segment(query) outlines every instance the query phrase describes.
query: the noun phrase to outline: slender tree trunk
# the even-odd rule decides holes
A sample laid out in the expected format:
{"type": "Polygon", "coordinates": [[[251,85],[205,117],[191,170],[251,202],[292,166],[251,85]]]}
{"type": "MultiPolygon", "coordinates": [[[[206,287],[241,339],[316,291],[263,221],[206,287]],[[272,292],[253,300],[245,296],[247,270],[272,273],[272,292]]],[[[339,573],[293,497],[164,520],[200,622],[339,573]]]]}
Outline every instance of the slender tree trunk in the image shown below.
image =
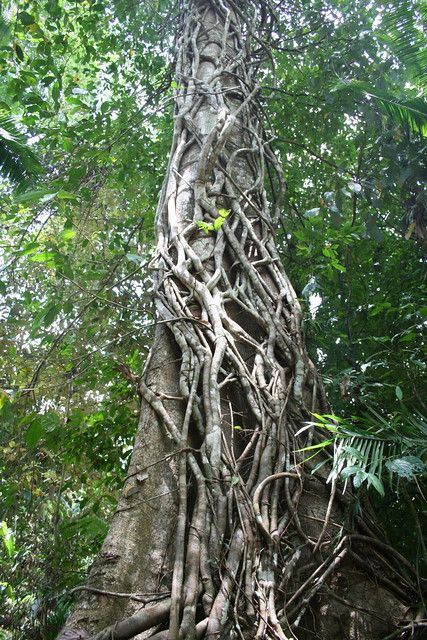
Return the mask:
{"type": "Polygon", "coordinates": [[[320,437],[309,429],[299,432],[314,411],[328,410],[321,382],[305,350],[300,306],[275,247],[274,219],[281,206],[282,171],[263,134],[256,78],[262,61],[268,54],[264,40],[269,27],[264,5],[248,2],[237,5],[231,0],[190,0],[182,3],[176,74],[175,123],[170,161],[157,212],[156,293],[158,324],[155,340],[141,385],[142,403],[141,419],[128,477],[106,541],[90,573],[89,579],[61,637],[131,638],[183,639],[264,638],[377,639],[392,631],[404,615],[404,604],[412,598],[412,568],[382,540],[380,532],[367,516],[352,528],[351,497],[336,497],[335,485],[326,485],[324,469],[313,475],[300,450],[320,437]]]}

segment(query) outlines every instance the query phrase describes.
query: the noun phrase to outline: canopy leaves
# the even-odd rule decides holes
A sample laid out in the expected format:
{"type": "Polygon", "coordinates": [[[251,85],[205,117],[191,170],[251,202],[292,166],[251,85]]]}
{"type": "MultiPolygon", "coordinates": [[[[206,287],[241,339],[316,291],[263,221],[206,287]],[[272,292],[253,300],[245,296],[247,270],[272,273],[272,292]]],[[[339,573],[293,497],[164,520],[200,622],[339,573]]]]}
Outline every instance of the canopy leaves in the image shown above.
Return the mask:
{"type": "Polygon", "coordinates": [[[0,110],[0,173],[13,182],[19,185],[24,185],[26,180],[29,181],[42,173],[42,167],[36,155],[28,145],[25,137],[19,130],[16,122],[14,118],[4,110],[0,110]]]}

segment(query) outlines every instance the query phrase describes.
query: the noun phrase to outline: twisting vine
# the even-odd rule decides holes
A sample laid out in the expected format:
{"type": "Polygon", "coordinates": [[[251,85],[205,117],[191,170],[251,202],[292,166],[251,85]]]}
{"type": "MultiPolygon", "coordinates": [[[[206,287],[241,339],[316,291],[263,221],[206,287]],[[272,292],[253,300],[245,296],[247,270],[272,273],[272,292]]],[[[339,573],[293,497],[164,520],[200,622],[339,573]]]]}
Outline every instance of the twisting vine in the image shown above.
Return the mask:
{"type": "Polygon", "coordinates": [[[168,175],[159,204],[157,222],[157,306],[160,318],[168,321],[182,354],[180,385],[187,407],[183,424],[177,426],[143,383],[141,391],[158,412],[173,441],[180,448],[188,446],[189,428],[197,429],[201,457],[191,453],[181,455],[177,547],[172,584],[169,638],[192,638],[200,589],[203,584],[203,605],[207,619],[205,638],[217,638],[224,626],[224,612],[234,610],[234,628],[240,629],[239,613],[258,610],[258,638],[264,637],[267,628],[276,636],[285,638],[276,614],[275,583],[278,561],[279,542],[288,523],[289,508],[300,532],[296,504],[302,480],[298,474],[283,470],[292,465],[293,432],[317,399],[312,399],[316,376],[303,347],[300,305],[282,268],[274,244],[274,235],[264,183],[265,163],[281,171],[263,137],[256,101],[255,60],[249,60],[249,44],[232,8],[221,3],[195,3],[182,9],[184,29],[179,44],[174,138],[168,175]],[[187,473],[193,475],[198,495],[190,512],[187,502],[187,473]],[[222,209],[231,213],[207,238],[199,221],[214,225],[222,209]],[[242,438],[236,444],[236,415],[251,438],[242,449],[242,438]],[[213,571],[212,560],[225,562],[225,571],[213,571]],[[287,510],[283,509],[280,487],[284,479],[287,510]]]}
{"type": "Polygon", "coordinates": [[[186,407],[180,423],[169,413],[162,398],[143,380],[139,390],[161,421],[179,456],[178,473],[179,501],[175,556],[169,598],[97,634],[96,638],[127,638],[160,623],[150,638],[187,639],[325,637],[300,635],[301,620],[336,572],[350,562],[383,582],[399,601],[413,597],[413,572],[389,546],[380,542],[371,525],[361,524],[363,535],[346,533],[343,527],[345,504],[336,505],[334,485],[329,495],[324,486],[325,476],[319,476],[312,492],[308,487],[307,466],[298,450],[309,445],[317,435],[309,430],[295,436],[312,411],[327,411],[322,384],[304,346],[301,308],[276,251],[274,221],[281,207],[284,186],[281,167],[263,134],[258,101],[257,74],[267,51],[265,40],[272,29],[271,12],[265,3],[237,5],[232,0],[183,0],[180,7],[181,25],[177,55],[173,144],[167,174],[158,205],[155,291],[158,319],[169,326],[180,352],[179,385],[186,407]],[[368,547],[376,551],[375,568],[362,556],[368,547]],[[267,168],[275,193],[266,194],[267,168]]]}

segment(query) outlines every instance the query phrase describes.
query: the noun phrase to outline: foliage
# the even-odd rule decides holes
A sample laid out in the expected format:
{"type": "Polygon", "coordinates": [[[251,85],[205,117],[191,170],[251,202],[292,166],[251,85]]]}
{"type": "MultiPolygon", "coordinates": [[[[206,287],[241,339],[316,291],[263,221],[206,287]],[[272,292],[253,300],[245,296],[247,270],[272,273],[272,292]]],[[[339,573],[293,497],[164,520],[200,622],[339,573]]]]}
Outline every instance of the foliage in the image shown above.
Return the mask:
{"type": "Polygon", "coordinates": [[[388,44],[404,64],[406,71],[414,82],[420,85],[425,94],[427,89],[427,50],[425,46],[424,31],[427,20],[427,9],[425,3],[418,1],[412,2],[408,0],[398,0],[384,18],[384,26],[383,41],[388,44]]]}
{"type": "Polygon", "coordinates": [[[23,184],[26,179],[33,178],[42,172],[41,166],[36,156],[26,144],[25,139],[19,131],[13,118],[7,114],[6,110],[0,110],[0,170],[2,174],[14,182],[23,184]]]}
{"type": "MultiPolygon", "coordinates": [[[[421,415],[414,416],[401,414],[395,414],[389,422],[372,409],[371,415],[353,416],[351,423],[335,415],[323,415],[313,414],[316,420],[308,423],[301,431],[314,427],[327,431],[327,438],[302,450],[319,452],[333,445],[332,466],[327,482],[334,482],[340,479],[344,481],[344,491],[350,476],[356,489],[366,482],[368,488],[372,485],[381,496],[385,495],[383,477],[387,471],[392,483],[394,473],[399,479],[414,480],[427,471],[427,466],[421,458],[425,459],[427,451],[427,424],[421,415]]],[[[326,463],[324,459],[313,471],[313,474],[326,463]]]]}
{"type": "Polygon", "coordinates": [[[348,90],[353,93],[356,97],[365,97],[374,101],[380,111],[390,118],[390,120],[397,123],[408,132],[411,130],[423,137],[427,137],[427,102],[422,97],[415,97],[410,99],[402,100],[389,93],[379,90],[371,86],[366,82],[357,80],[347,83],[338,83],[333,91],[348,90]]]}
{"type": "Polygon", "coordinates": [[[225,209],[221,209],[218,211],[218,215],[215,219],[213,223],[205,223],[207,222],[197,220],[196,223],[199,229],[200,229],[206,233],[208,233],[211,231],[218,231],[221,227],[225,221],[228,216],[230,215],[230,211],[225,209]]]}
{"type": "MultiPolygon", "coordinates": [[[[0,28],[0,158],[1,180],[0,301],[1,536],[0,633],[6,638],[53,638],[65,615],[72,588],[78,585],[101,541],[124,476],[138,412],[135,378],[139,375],[151,336],[151,253],[154,210],[166,164],[172,121],[169,65],[173,53],[171,28],[174,8],[170,2],[133,3],[102,0],[80,2],[32,0],[4,5],[0,28]]],[[[404,0],[386,8],[365,2],[281,2],[282,28],[276,32],[275,73],[266,65],[259,95],[275,145],[286,169],[287,194],[276,231],[282,258],[304,306],[307,342],[322,373],[335,414],[344,417],[325,423],[335,446],[335,475],[356,477],[386,494],[377,512],[393,503],[393,518],[386,514],[392,536],[408,555],[409,528],[401,523],[422,521],[422,493],[425,483],[425,330],[427,307],[424,303],[427,206],[425,144],[425,51],[420,26],[424,10],[421,3],[404,0]]],[[[230,213],[224,209],[201,231],[218,231],[230,213]]],[[[276,186],[272,177],[267,196],[274,202],[276,186]]]]}
{"type": "MultiPolygon", "coordinates": [[[[0,60],[1,74],[0,105],[35,141],[32,148],[46,168],[46,175],[34,186],[25,185],[18,195],[5,179],[0,185],[2,237],[0,297],[2,325],[0,330],[1,370],[1,513],[14,537],[17,552],[13,560],[6,560],[0,605],[0,625],[7,637],[54,637],[70,602],[69,592],[82,578],[106,531],[106,523],[116,503],[131,448],[139,404],[134,383],[124,374],[140,370],[151,331],[149,258],[155,202],[167,154],[168,107],[156,99],[166,75],[164,60],[149,41],[144,48],[128,31],[132,13],[118,25],[110,19],[113,8],[100,3],[31,2],[20,8],[6,7],[8,39],[1,39],[0,60]]],[[[147,14],[143,27],[154,35],[156,14],[147,14]]],[[[28,157],[27,147],[19,158],[28,157]]]]}

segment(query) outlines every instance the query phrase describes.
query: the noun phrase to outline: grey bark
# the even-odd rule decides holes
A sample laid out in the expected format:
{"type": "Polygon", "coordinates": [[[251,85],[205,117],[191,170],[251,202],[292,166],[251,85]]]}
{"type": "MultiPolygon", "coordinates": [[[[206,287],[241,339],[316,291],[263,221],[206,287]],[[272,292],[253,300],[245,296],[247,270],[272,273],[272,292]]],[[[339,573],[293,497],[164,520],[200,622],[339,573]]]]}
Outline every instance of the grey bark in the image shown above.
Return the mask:
{"type": "Polygon", "coordinates": [[[402,572],[401,559],[383,541],[373,522],[351,531],[346,522],[351,498],[337,500],[334,488],[325,484],[326,472],[312,475],[299,450],[319,436],[310,432],[295,436],[312,411],[328,409],[321,382],[305,350],[300,305],[284,271],[274,243],[274,214],[280,209],[283,184],[280,165],[263,137],[257,91],[257,76],[265,51],[258,40],[259,4],[245,3],[242,11],[231,1],[194,0],[182,4],[181,31],[178,48],[175,124],[170,161],[157,211],[156,290],[156,304],[159,323],[153,348],[141,384],[142,402],[141,417],[128,477],[106,541],[90,573],[87,586],[70,617],[62,638],[95,635],[97,639],[138,637],[165,638],[263,638],[378,639],[395,629],[413,592],[411,567],[402,572]],[[268,163],[275,178],[275,203],[265,191],[264,174],[268,163]]]}

